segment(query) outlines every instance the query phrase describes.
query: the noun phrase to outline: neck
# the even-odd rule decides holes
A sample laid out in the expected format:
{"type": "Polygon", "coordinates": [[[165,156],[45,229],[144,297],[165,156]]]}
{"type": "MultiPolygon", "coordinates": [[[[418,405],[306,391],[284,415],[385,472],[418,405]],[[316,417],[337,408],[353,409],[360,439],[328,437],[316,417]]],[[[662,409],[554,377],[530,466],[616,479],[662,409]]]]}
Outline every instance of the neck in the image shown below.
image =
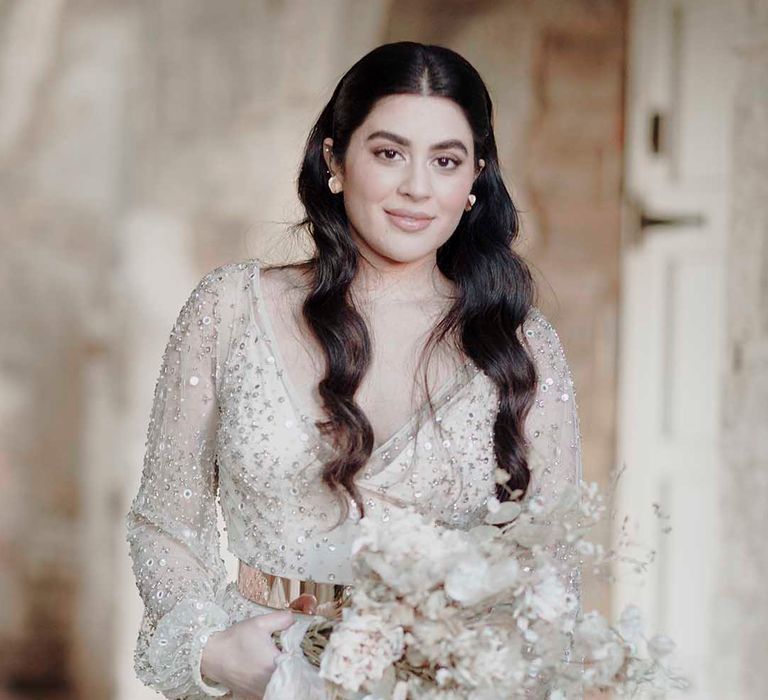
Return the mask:
{"type": "Polygon", "coordinates": [[[354,297],[367,306],[384,303],[429,302],[442,302],[453,293],[454,286],[437,268],[435,254],[416,261],[403,263],[379,258],[374,262],[361,255],[358,270],[352,285],[354,297]]]}

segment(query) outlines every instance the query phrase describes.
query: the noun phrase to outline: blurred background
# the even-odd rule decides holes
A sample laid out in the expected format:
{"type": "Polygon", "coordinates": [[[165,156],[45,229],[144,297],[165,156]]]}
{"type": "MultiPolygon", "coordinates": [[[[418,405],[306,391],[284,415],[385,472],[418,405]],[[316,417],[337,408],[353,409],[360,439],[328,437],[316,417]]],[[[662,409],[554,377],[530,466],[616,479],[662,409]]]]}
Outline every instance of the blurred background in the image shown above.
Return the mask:
{"type": "MultiPolygon", "coordinates": [[[[524,219],[519,246],[540,281],[541,307],[559,331],[574,375],[582,429],[585,477],[607,488],[612,472],[622,466],[617,505],[631,520],[631,537],[655,553],[644,583],[586,579],[583,607],[615,617],[627,600],[640,603],[652,632],[666,632],[678,642],[677,661],[692,676],[695,700],[763,700],[768,694],[768,553],[762,529],[768,493],[768,0],[0,0],[0,699],[141,700],[158,697],[135,679],[131,659],[141,611],[124,539],[123,517],[138,486],[152,395],[163,350],[180,305],[203,274],[219,264],[257,256],[273,261],[302,257],[307,248],[286,235],[285,223],[299,217],[294,182],[306,133],[342,75],[359,57],[381,43],[406,39],[449,46],[471,60],[486,80],[495,103],[496,134],[505,178],[524,219]]],[[[620,516],[599,533],[607,547],[622,537],[620,516]]]]}

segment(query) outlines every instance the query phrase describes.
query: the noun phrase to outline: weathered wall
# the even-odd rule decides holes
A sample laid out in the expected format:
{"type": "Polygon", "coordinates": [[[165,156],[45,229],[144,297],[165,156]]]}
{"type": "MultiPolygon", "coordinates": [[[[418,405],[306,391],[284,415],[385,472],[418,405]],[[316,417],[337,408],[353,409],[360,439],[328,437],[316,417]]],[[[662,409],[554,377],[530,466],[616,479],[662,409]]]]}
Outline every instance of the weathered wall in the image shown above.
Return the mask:
{"type": "Polygon", "coordinates": [[[717,643],[719,647],[716,697],[761,700],[765,697],[768,679],[766,628],[768,624],[768,548],[765,543],[764,523],[768,500],[768,214],[765,207],[768,200],[768,0],[744,0],[733,9],[739,12],[741,35],[736,48],[740,69],[735,110],[733,141],[731,225],[728,251],[727,362],[723,374],[723,459],[724,465],[721,519],[723,530],[718,573],[722,591],[717,606],[717,643]]]}

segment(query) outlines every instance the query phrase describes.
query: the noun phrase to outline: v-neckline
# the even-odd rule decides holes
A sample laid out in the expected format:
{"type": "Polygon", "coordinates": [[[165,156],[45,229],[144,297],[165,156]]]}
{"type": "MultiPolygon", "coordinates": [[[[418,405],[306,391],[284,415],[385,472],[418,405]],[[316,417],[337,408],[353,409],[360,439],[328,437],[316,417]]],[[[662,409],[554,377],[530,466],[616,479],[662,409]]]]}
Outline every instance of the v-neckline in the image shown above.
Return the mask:
{"type": "MultiPolygon", "coordinates": [[[[308,408],[300,398],[289,373],[277,340],[270,314],[264,302],[261,281],[262,270],[257,262],[255,266],[256,272],[252,279],[256,281],[251,303],[258,300],[257,317],[263,321],[264,338],[269,344],[285,392],[293,410],[301,420],[307,423],[316,441],[330,447],[330,444],[315,424],[315,413],[308,408]]],[[[442,404],[442,399],[455,387],[459,392],[470,386],[481,372],[478,366],[469,358],[451,374],[436,392],[432,392],[432,402],[436,411],[442,404]],[[468,375],[465,383],[460,381],[464,375],[468,375]]],[[[429,410],[429,402],[425,400],[397,430],[372,450],[369,460],[370,465],[412,430],[429,410]]]]}

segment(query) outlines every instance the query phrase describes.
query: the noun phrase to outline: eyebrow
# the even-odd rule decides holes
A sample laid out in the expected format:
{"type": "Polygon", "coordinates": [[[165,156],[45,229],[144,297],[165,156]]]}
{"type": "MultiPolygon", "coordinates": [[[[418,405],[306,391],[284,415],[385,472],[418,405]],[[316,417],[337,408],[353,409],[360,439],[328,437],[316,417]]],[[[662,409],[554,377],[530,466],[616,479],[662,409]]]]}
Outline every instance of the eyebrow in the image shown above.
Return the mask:
{"type": "MultiPolygon", "coordinates": [[[[412,143],[406,138],[385,130],[377,130],[367,137],[366,142],[378,137],[388,139],[397,143],[405,147],[409,147],[412,143]]],[[[468,150],[462,141],[458,139],[452,139],[440,142],[431,145],[433,150],[438,150],[456,148],[464,152],[465,155],[468,156],[468,150]]]]}

